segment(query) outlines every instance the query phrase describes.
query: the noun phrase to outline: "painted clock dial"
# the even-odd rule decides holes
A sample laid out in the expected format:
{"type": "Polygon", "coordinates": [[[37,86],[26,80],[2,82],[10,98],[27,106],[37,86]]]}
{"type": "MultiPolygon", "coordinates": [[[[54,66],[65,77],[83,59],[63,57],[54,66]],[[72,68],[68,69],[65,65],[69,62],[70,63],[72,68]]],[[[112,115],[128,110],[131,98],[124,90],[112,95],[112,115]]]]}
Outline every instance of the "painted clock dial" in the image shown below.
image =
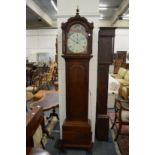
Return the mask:
{"type": "Polygon", "coordinates": [[[71,53],[86,53],[87,51],[87,33],[85,32],[85,28],[80,24],[76,24],[72,25],[68,34],[67,45],[68,51],[71,53]]]}

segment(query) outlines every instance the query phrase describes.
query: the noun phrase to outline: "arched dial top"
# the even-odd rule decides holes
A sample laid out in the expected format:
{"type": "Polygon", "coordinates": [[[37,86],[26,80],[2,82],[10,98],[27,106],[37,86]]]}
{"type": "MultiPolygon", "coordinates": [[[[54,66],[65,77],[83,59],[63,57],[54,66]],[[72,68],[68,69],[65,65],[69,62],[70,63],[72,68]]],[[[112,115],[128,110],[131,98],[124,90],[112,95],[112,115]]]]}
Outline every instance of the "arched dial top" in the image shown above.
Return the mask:
{"type": "Polygon", "coordinates": [[[71,53],[86,53],[87,51],[87,47],[88,43],[87,38],[88,37],[84,26],[80,24],[76,24],[72,25],[69,31],[67,38],[67,48],[68,48],[67,50],[71,53]]]}

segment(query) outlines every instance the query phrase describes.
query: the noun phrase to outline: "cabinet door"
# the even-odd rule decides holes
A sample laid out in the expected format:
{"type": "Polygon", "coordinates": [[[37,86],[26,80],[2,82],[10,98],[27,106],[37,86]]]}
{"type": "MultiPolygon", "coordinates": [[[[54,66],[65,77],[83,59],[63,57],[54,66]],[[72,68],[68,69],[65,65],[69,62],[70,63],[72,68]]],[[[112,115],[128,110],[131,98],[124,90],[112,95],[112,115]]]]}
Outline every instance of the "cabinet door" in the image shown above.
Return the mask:
{"type": "Polygon", "coordinates": [[[67,106],[66,104],[67,112],[67,119],[70,120],[81,120],[81,121],[89,119],[88,118],[88,86],[89,76],[88,78],[89,72],[89,60],[85,60],[85,61],[77,59],[73,60],[67,60],[66,63],[66,90],[67,106]]]}

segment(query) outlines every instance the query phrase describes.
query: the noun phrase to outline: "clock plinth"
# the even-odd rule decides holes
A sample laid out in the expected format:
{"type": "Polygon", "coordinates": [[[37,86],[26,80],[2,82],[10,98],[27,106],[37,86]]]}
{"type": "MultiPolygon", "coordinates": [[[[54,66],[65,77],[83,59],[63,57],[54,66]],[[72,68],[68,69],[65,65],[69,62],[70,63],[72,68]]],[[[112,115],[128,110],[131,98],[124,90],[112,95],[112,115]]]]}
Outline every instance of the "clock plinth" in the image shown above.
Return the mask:
{"type": "Polygon", "coordinates": [[[62,140],[63,144],[63,147],[70,147],[77,148],[90,149],[92,145],[91,141],[92,137],[90,122],[89,120],[87,121],[73,121],[65,120],[63,126],[63,142],[62,140]]]}

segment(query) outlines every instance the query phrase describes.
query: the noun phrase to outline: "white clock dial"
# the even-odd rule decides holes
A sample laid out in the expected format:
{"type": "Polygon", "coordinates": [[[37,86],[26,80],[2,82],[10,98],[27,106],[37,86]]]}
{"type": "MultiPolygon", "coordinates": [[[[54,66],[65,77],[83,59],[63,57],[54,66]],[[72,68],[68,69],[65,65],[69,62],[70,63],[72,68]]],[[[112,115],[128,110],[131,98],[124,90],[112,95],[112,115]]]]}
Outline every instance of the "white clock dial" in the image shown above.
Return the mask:
{"type": "Polygon", "coordinates": [[[74,53],[82,53],[86,51],[87,44],[87,40],[85,36],[81,33],[75,32],[77,33],[73,33],[69,36],[67,44],[69,50],[74,53]]]}

